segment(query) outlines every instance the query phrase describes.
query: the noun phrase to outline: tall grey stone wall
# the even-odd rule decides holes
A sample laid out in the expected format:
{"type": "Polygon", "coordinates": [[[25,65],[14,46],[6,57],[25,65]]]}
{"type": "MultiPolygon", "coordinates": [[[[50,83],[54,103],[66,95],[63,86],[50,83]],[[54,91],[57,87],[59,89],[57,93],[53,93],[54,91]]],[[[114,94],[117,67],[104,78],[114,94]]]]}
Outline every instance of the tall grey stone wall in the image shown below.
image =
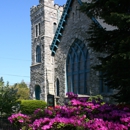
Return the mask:
{"type": "MultiPolygon", "coordinates": [[[[87,96],[100,94],[100,91],[99,86],[100,88],[99,79],[99,73],[96,71],[92,69],[92,66],[99,63],[99,61],[95,58],[98,54],[94,52],[91,48],[88,47],[88,41],[86,40],[89,36],[87,32],[92,21],[86,14],[82,13],[78,10],[80,6],[78,2],[78,0],[73,0],[72,6],[70,11],[68,15],[68,18],[64,27],[63,35],[60,40],[55,56],[51,56],[51,53],[50,46],[52,43],[54,36],[54,23],[58,24],[63,11],[63,7],[56,5],[54,5],[54,0],[39,0],[39,5],[35,6],[32,7],[30,11],[31,25],[31,47],[32,63],[30,69],[31,80],[30,89],[30,97],[35,100],[35,88],[37,85],[40,86],[41,91],[40,95],[40,99],[47,101],[47,94],[51,94],[55,95],[56,102],[58,98],[58,103],[62,104],[63,103],[65,98],[66,98],[66,63],[67,55],[72,44],[74,43],[75,39],[79,39],[80,40],[84,43],[88,50],[90,63],[89,74],[87,81],[87,90],[89,94],[90,95],[78,95],[81,96],[87,96]],[[41,49],[41,62],[39,63],[36,62],[36,49],[37,45],[39,45],[41,49]],[[40,22],[40,32],[41,32],[36,38],[36,25],[39,25],[40,22]],[[57,79],[59,79],[59,87],[60,92],[58,97],[56,96],[57,90],[57,83],[56,85],[57,79]]],[[[85,1],[87,0],[82,0],[85,1]]]]}
{"type": "Polygon", "coordinates": [[[54,23],[58,24],[59,19],[61,16],[63,9],[64,8],[57,5],[54,5],[54,0],[39,0],[39,5],[35,6],[32,7],[30,11],[31,23],[31,46],[32,50],[31,51],[32,59],[32,63],[30,69],[31,80],[30,89],[31,92],[30,93],[31,98],[35,99],[35,87],[36,85],[40,86],[41,91],[40,98],[46,101],[47,99],[47,94],[49,93],[54,94],[54,70],[53,57],[51,57],[50,45],[51,45],[54,36],[53,27],[54,23]],[[41,49],[41,62],[39,63],[36,62],[36,49],[37,45],[39,45],[41,49]],[[36,38],[36,25],[39,25],[40,22],[40,32],[41,32],[36,38]]]}
{"type": "MultiPolygon", "coordinates": [[[[93,21],[85,15],[87,14],[84,14],[78,11],[78,10],[80,6],[77,0],[74,0],[74,2],[68,17],[67,22],[64,28],[63,35],[63,36],[59,45],[58,44],[58,48],[54,57],[55,64],[54,68],[55,72],[55,94],[56,92],[56,80],[58,77],[60,84],[60,88],[59,103],[63,103],[64,102],[64,98],[66,95],[66,60],[68,52],[75,39],[78,39],[82,41],[86,46],[89,52],[90,58],[90,70],[88,81],[88,90],[90,94],[90,95],[94,95],[99,94],[99,83],[98,72],[97,72],[91,68],[94,64],[98,63],[98,61],[95,57],[97,54],[92,51],[88,46],[88,41],[86,41],[86,38],[89,37],[86,32],[87,32],[91,22],[93,21]]],[[[83,96],[85,95],[80,95],[83,96]]]]}

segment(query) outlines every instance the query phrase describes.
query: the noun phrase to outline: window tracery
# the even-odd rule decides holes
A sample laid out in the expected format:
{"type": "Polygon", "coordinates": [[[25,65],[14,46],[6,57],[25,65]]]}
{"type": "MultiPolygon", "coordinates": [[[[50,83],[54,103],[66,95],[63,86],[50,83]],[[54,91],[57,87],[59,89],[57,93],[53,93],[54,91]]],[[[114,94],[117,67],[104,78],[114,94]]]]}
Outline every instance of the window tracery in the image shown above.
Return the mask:
{"type": "Polygon", "coordinates": [[[87,88],[88,84],[87,82],[89,70],[89,56],[88,51],[84,43],[81,41],[77,39],[76,39],[72,46],[70,48],[67,58],[66,66],[67,82],[67,92],[73,92],[77,94],[87,94],[87,88]]]}

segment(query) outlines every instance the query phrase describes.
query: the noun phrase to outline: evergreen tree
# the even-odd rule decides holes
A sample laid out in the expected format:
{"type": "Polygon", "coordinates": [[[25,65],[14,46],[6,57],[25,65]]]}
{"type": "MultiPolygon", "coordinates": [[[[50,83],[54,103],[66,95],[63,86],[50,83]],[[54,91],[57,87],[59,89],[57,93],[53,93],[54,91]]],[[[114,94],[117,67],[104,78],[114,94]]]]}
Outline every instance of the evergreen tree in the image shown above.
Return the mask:
{"type": "Polygon", "coordinates": [[[118,90],[118,91],[113,97],[119,102],[121,102],[130,103],[129,97],[130,93],[130,0],[92,0],[92,2],[90,3],[86,3],[81,6],[81,11],[85,12],[91,18],[99,18],[104,20],[104,22],[108,24],[113,26],[113,29],[109,30],[93,22],[90,27],[88,32],[91,36],[87,39],[89,42],[89,46],[95,51],[104,54],[104,55],[98,57],[100,61],[101,64],[95,66],[95,69],[102,72],[103,74],[104,79],[108,87],[114,89],[118,90]]]}
{"type": "Polygon", "coordinates": [[[4,81],[2,76],[0,79],[0,86],[1,88],[4,84],[4,81]]]}

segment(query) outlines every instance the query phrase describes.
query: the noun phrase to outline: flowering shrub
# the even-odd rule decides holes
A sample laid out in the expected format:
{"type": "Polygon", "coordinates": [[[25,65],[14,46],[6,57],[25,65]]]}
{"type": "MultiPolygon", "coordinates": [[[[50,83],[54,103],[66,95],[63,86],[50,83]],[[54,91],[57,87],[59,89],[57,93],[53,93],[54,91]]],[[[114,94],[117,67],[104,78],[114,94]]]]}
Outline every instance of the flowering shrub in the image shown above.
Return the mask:
{"type": "MultiPolygon", "coordinates": [[[[80,98],[76,95],[72,93],[67,93],[68,97],[69,99],[70,97],[69,105],[59,106],[52,108],[38,109],[34,111],[33,115],[29,117],[27,116],[20,115],[15,118],[13,118],[9,117],[10,122],[14,124],[14,123],[18,122],[22,124],[23,122],[28,125],[28,130],[77,130],[129,130],[130,128],[130,108],[126,106],[124,107],[120,107],[115,105],[111,105],[106,103],[104,103],[99,99],[89,101],[91,100],[87,98],[80,98]],[[27,120],[30,119],[30,121],[27,120]]],[[[24,126],[24,127],[26,126],[22,125],[21,128],[24,126]]]]}
{"type": "Polygon", "coordinates": [[[124,125],[117,122],[118,123],[114,122],[116,123],[109,121],[103,121],[105,120],[98,118],[100,119],[96,118],[94,120],[90,120],[87,124],[86,122],[86,128],[90,129],[91,130],[128,130],[128,127],[124,125]]]}
{"type": "Polygon", "coordinates": [[[77,99],[78,95],[73,93],[74,92],[70,92],[66,93],[66,94],[70,100],[73,99],[77,99]]]}
{"type": "Polygon", "coordinates": [[[23,126],[27,126],[28,124],[29,122],[30,124],[30,117],[26,115],[19,113],[11,115],[8,119],[12,124],[19,128],[23,126]]]}

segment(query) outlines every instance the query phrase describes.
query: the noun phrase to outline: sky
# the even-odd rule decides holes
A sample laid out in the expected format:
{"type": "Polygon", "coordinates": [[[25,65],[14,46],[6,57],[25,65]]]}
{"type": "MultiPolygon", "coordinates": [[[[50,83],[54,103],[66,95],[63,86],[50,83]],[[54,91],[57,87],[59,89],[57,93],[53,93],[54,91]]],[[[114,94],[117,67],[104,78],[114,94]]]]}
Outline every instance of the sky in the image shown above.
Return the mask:
{"type": "MultiPolygon", "coordinates": [[[[12,85],[16,83],[21,83],[19,82],[23,81],[28,84],[30,83],[30,76],[31,56],[31,30],[30,13],[30,9],[33,5],[37,5],[39,4],[39,0],[1,0],[0,5],[0,77],[3,77],[5,84],[8,81],[10,85],[12,85]]],[[[66,0],[54,0],[54,3],[57,4],[62,5],[66,3],[66,0]]]]}

